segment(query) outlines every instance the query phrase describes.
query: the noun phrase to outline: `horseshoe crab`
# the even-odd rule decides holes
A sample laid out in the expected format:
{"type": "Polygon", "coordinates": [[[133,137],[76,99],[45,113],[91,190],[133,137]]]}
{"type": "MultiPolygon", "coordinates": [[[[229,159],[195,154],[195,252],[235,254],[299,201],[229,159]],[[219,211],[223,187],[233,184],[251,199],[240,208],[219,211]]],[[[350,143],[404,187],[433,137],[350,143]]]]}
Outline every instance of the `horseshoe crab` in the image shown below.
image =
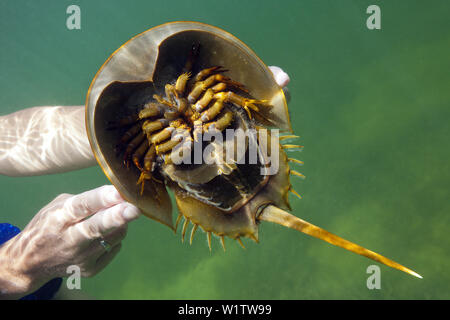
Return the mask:
{"type": "Polygon", "coordinates": [[[167,225],[175,231],[183,216],[182,237],[183,241],[189,222],[193,224],[190,242],[199,226],[206,234],[210,250],[212,234],[218,236],[225,250],[224,236],[235,239],[243,246],[241,239],[246,237],[258,242],[258,224],[262,221],[272,222],[294,229],[420,278],[417,273],[383,256],[334,235],[287,212],[290,208],[288,197],[289,191],[297,195],[290,182],[290,175],[303,175],[290,168],[290,163],[302,162],[286,156],[285,149],[300,147],[296,145],[281,144],[283,140],[293,138],[286,101],[282,90],[276,83],[270,70],[245,44],[230,34],[216,27],[196,22],[174,22],[155,27],[134,37],[113,53],[96,74],[88,91],[86,103],[86,125],[90,142],[96,158],[105,174],[127,200],[139,207],[146,216],[167,225]],[[204,159],[198,163],[191,162],[196,157],[193,146],[205,135],[212,132],[217,134],[200,147],[200,156],[210,146],[209,163],[204,159]],[[236,137],[224,137],[224,132],[230,129],[254,132],[245,136],[240,146],[241,153],[228,153],[223,150],[238,149],[236,137]],[[172,207],[167,188],[174,193],[179,214],[174,227],[172,216],[172,207]],[[185,162],[173,162],[175,149],[185,162]],[[250,163],[250,150],[255,150],[256,158],[250,163]],[[266,131],[269,129],[281,130],[285,135],[278,137],[278,131],[266,131]],[[278,170],[269,173],[269,166],[273,166],[278,170]]]}

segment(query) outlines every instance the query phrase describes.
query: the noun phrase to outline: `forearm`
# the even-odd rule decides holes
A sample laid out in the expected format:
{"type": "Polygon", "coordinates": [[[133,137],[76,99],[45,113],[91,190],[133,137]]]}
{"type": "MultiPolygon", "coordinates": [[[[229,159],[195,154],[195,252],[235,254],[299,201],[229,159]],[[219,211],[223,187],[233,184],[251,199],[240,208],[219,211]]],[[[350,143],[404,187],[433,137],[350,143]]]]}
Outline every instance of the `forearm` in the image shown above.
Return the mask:
{"type": "Polygon", "coordinates": [[[90,147],[86,132],[83,106],[51,106],[49,107],[35,107],[23,110],[4,116],[0,116],[0,174],[11,176],[21,176],[38,175],[63,172],[93,166],[96,162],[90,147]]]}

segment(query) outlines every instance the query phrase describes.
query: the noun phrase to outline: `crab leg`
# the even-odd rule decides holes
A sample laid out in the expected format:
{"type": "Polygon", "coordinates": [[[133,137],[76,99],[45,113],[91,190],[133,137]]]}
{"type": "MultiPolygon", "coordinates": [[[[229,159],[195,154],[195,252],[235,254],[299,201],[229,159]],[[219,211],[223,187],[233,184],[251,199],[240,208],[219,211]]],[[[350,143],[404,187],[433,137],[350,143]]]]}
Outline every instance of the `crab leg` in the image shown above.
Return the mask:
{"type": "MultiPolygon", "coordinates": [[[[183,90],[184,92],[185,82],[183,85],[183,81],[188,81],[182,79],[180,84],[178,80],[175,86],[168,84],[165,87],[166,96],[169,100],[168,102],[170,106],[173,111],[168,111],[164,113],[165,118],[170,119],[174,119],[178,115],[186,110],[188,103],[187,99],[182,97],[182,92],[178,93],[177,86],[179,87],[178,90],[183,90]]],[[[167,101],[161,98],[161,102],[162,100],[167,101]]],[[[180,79],[181,75],[180,77],[178,79],[180,79]]]]}
{"type": "Polygon", "coordinates": [[[182,113],[187,109],[188,103],[187,99],[183,98],[177,98],[177,106],[178,112],[182,113]]]}
{"type": "Polygon", "coordinates": [[[261,100],[245,98],[231,91],[226,91],[228,92],[220,92],[215,95],[218,99],[222,99],[225,102],[229,102],[234,104],[234,105],[242,107],[247,113],[250,119],[252,118],[249,108],[257,112],[259,111],[258,107],[255,105],[258,104],[258,105],[271,106],[267,104],[267,100],[261,100]]]}
{"type": "Polygon", "coordinates": [[[180,135],[180,137],[173,139],[158,145],[156,145],[156,154],[161,154],[166,153],[170,151],[180,143],[183,138],[180,135]]]}
{"type": "Polygon", "coordinates": [[[175,129],[185,129],[186,126],[184,120],[180,118],[173,120],[169,123],[169,127],[167,127],[157,133],[148,137],[149,141],[154,144],[158,144],[170,138],[172,134],[175,129]]]}
{"type": "Polygon", "coordinates": [[[129,159],[131,154],[137,147],[141,145],[145,138],[145,135],[141,132],[128,144],[123,157],[124,163],[125,164],[128,169],[129,167],[129,159]]]}
{"type": "Polygon", "coordinates": [[[145,104],[143,109],[139,111],[140,112],[136,115],[131,115],[121,119],[118,121],[113,121],[109,122],[108,129],[113,129],[130,125],[140,120],[141,120],[154,116],[158,116],[161,112],[161,110],[158,104],[151,102],[146,104],[145,104]]]}
{"type": "Polygon", "coordinates": [[[180,97],[184,94],[187,82],[189,79],[191,75],[190,71],[182,74],[177,78],[177,80],[175,84],[175,90],[178,96],[180,97]]]}
{"type": "Polygon", "coordinates": [[[195,111],[199,112],[204,108],[211,102],[214,97],[214,91],[211,89],[207,89],[204,95],[195,103],[194,107],[193,107],[195,111]]]}
{"type": "Polygon", "coordinates": [[[227,71],[229,71],[220,66],[213,66],[215,67],[207,68],[202,70],[195,76],[194,81],[197,82],[204,80],[206,77],[211,75],[214,74],[222,73],[227,71]]]}
{"type": "Polygon", "coordinates": [[[231,80],[231,79],[220,74],[216,74],[210,76],[203,81],[196,82],[193,89],[191,91],[188,96],[188,101],[193,104],[203,92],[210,87],[219,82],[222,82],[230,86],[235,87],[241,90],[246,91],[244,86],[238,82],[231,80]]]}
{"type": "Polygon", "coordinates": [[[145,121],[143,125],[142,124],[142,129],[147,136],[148,137],[154,132],[168,126],[169,122],[168,120],[164,119],[159,119],[155,121],[145,121]]]}
{"type": "Polygon", "coordinates": [[[228,88],[234,88],[242,91],[246,93],[248,93],[248,91],[243,85],[238,82],[235,82],[230,79],[230,80],[225,82],[221,82],[215,85],[211,88],[215,93],[221,92],[228,88]]]}
{"type": "Polygon", "coordinates": [[[141,120],[151,117],[158,116],[161,114],[161,110],[160,105],[159,105],[155,103],[149,103],[145,105],[143,109],[139,111],[138,118],[141,120]]]}
{"type": "Polygon", "coordinates": [[[202,113],[201,116],[200,120],[204,122],[207,122],[211,120],[217,116],[221,111],[223,108],[223,101],[222,99],[218,99],[210,108],[202,113]]]}
{"type": "Polygon", "coordinates": [[[132,160],[135,165],[138,169],[142,171],[143,170],[141,164],[140,165],[140,160],[142,159],[149,147],[149,144],[147,140],[145,138],[144,140],[141,144],[136,150],[132,156],[132,160]]]}
{"type": "Polygon", "coordinates": [[[182,137],[181,142],[180,140],[181,143],[176,144],[170,151],[162,155],[161,155],[163,159],[165,164],[172,164],[174,163],[173,152],[176,152],[175,156],[176,162],[176,164],[180,164],[180,161],[184,161],[185,157],[190,155],[192,151],[193,144],[193,140],[188,131],[186,134],[182,135],[175,135],[174,138],[182,137]]]}
{"type": "Polygon", "coordinates": [[[211,90],[215,93],[217,93],[223,91],[227,88],[227,84],[222,82],[221,82],[217,84],[212,87],[211,90]]]}
{"type": "Polygon", "coordinates": [[[172,133],[175,129],[174,127],[170,126],[168,127],[167,127],[155,134],[149,137],[149,139],[150,143],[154,144],[158,144],[170,138],[172,134],[172,133]]]}
{"type": "Polygon", "coordinates": [[[204,131],[208,131],[210,126],[211,127],[221,132],[226,128],[227,128],[233,120],[233,113],[230,111],[226,111],[223,115],[218,118],[217,121],[208,123],[204,125],[204,131]]]}
{"type": "Polygon", "coordinates": [[[131,139],[137,135],[141,128],[141,126],[140,124],[136,124],[133,126],[123,135],[118,144],[118,146],[120,146],[126,143],[131,140],[131,139]]]}
{"type": "Polygon", "coordinates": [[[220,82],[212,87],[212,90],[216,93],[222,91],[223,91],[228,87],[237,89],[246,93],[248,93],[248,91],[243,84],[240,83],[222,75],[218,75],[215,79],[222,82],[220,82]]]}
{"type": "Polygon", "coordinates": [[[143,163],[144,163],[142,172],[137,182],[137,184],[141,184],[141,195],[143,194],[144,188],[145,180],[151,180],[152,178],[151,172],[153,171],[153,167],[154,161],[156,156],[155,147],[154,145],[151,145],[146,153],[144,157],[143,163]]]}
{"type": "Polygon", "coordinates": [[[174,106],[168,101],[160,96],[161,95],[154,94],[153,97],[157,102],[158,100],[158,103],[165,105],[171,108],[174,108],[174,106]]]}
{"type": "Polygon", "coordinates": [[[155,147],[154,145],[151,145],[146,153],[144,157],[144,162],[143,160],[144,166],[143,170],[147,172],[152,172],[153,170],[153,164],[156,156],[155,147]]]}

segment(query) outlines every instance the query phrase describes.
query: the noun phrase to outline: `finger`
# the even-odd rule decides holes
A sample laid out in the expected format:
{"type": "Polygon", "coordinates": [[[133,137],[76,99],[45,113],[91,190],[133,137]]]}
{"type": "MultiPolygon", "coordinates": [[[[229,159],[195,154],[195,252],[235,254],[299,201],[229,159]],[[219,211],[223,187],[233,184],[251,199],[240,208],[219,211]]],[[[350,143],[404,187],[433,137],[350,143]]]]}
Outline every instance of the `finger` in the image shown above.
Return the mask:
{"type": "Polygon", "coordinates": [[[287,73],[285,72],[280,68],[276,66],[269,66],[269,68],[272,72],[277,83],[280,87],[284,87],[287,86],[290,81],[290,79],[287,73]]]}
{"type": "Polygon", "coordinates": [[[110,263],[120,250],[121,248],[121,243],[120,243],[115,246],[111,248],[111,250],[107,252],[103,251],[103,254],[99,256],[96,260],[92,260],[85,268],[85,269],[82,273],[83,278],[84,277],[90,277],[94,276],[102,270],[110,263]]]}
{"type": "Polygon", "coordinates": [[[127,234],[127,231],[128,225],[126,224],[114,229],[103,237],[103,238],[106,242],[112,246],[114,246],[118,244],[124,240],[127,234]]]}
{"type": "Polygon", "coordinates": [[[128,203],[124,202],[103,210],[101,210],[92,216],[90,218],[78,223],[75,227],[79,230],[86,240],[91,240],[99,238],[103,238],[114,229],[122,227],[131,221],[139,217],[140,211],[138,208],[128,203]]]}
{"type": "Polygon", "coordinates": [[[110,251],[112,247],[113,247],[122,242],[126,236],[127,232],[127,224],[126,224],[114,229],[110,232],[102,237],[92,238],[86,247],[82,247],[82,255],[86,257],[92,257],[96,259],[105,253],[110,251]],[[102,245],[101,241],[106,241],[106,247],[102,245]]]}
{"type": "Polygon", "coordinates": [[[115,187],[111,185],[106,185],[101,187],[76,195],[66,200],[64,206],[68,214],[76,221],[86,218],[100,210],[113,206],[120,203],[124,201],[115,187]]]}
{"type": "Polygon", "coordinates": [[[59,194],[51,203],[59,202],[64,201],[65,201],[70,198],[74,196],[72,194],[64,193],[63,194],[59,194]]]}
{"type": "Polygon", "coordinates": [[[115,257],[119,252],[121,248],[121,243],[118,243],[118,244],[111,248],[110,252],[106,252],[98,258],[94,267],[93,274],[94,275],[98,273],[106,267],[115,257]]]}

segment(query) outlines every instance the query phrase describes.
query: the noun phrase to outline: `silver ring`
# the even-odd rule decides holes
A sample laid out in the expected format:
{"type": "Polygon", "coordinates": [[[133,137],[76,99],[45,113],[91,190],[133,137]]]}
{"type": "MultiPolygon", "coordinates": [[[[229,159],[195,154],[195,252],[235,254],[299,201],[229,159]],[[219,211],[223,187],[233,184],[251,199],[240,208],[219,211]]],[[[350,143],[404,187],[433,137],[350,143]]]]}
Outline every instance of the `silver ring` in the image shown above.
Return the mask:
{"type": "Polygon", "coordinates": [[[105,240],[101,238],[99,240],[100,245],[104,248],[106,252],[109,252],[111,249],[111,245],[105,240]]]}

